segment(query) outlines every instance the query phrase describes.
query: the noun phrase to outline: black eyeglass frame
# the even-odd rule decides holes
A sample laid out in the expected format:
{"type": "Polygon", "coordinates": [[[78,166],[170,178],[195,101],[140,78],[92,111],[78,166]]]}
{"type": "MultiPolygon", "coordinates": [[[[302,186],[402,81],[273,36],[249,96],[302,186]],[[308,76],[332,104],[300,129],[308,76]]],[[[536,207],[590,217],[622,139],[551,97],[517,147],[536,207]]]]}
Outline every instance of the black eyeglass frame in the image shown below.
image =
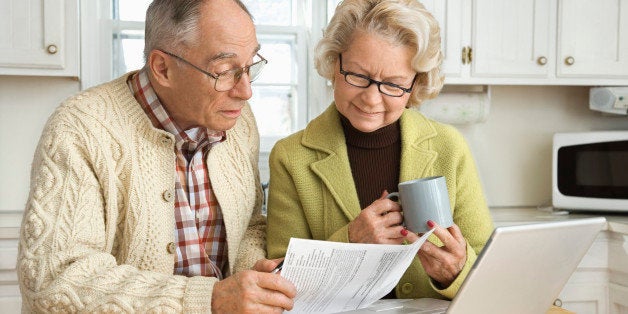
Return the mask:
{"type": "MultiPolygon", "coordinates": [[[[258,53],[255,54],[262,60],[260,60],[244,67],[231,69],[223,72],[214,74],[206,71],[187,60],[175,54],[161,49],[156,49],[181,61],[190,66],[196,70],[214,79],[215,81],[213,85],[214,89],[219,92],[229,91],[235,87],[241,78],[243,73],[249,75],[249,71],[251,67],[260,63],[266,64],[269,62],[265,58],[258,53]],[[230,89],[222,90],[218,90],[216,86],[220,76],[226,73],[235,70],[237,71],[234,74],[234,85],[230,89]]],[[[250,80],[249,82],[253,82],[257,77],[250,80]]]]}
{"type": "Polygon", "coordinates": [[[402,97],[406,93],[411,93],[413,89],[416,80],[418,76],[418,73],[416,73],[412,81],[410,88],[405,88],[396,84],[388,82],[378,81],[364,75],[348,71],[343,70],[342,63],[342,54],[339,54],[339,63],[340,67],[338,72],[343,75],[346,82],[351,85],[360,88],[369,88],[372,84],[376,84],[379,92],[385,95],[392,97],[402,97]],[[356,85],[348,81],[347,78],[348,75],[356,76],[363,79],[368,81],[369,84],[365,86],[356,85]],[[399,95],[392,95],[385,92],[381,89],[381,85],[386,85],[392,87],[397,88],[403,91],[403,93],[399,95]]]}

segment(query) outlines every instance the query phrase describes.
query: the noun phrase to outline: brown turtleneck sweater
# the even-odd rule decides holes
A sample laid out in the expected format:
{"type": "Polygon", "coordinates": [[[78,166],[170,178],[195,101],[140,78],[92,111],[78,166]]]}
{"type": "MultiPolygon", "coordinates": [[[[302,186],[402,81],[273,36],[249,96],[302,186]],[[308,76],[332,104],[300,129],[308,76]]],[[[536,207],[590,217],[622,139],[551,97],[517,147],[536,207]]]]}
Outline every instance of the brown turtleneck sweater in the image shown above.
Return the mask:
{"type": "Polygon", "coordinates": [[[397,191],[399,180],[401,150],[400,129],[399,121],[369,133],[362,132],[354,128],[350,123],[348,119],[341,115],[341,120],[345,135],[349,159],[353,178],[357,191],[361,208],[363,209],[379,198],[384,190],[391,192],[397,191]]]}

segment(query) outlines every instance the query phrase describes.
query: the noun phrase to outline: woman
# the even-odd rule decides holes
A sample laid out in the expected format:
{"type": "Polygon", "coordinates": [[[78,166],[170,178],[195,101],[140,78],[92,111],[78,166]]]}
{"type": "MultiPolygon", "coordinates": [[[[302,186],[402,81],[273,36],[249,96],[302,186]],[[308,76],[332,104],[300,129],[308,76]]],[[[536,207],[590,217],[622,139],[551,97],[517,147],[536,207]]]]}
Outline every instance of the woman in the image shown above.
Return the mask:
{"type": "Polygon", "coordinates": [[[430,176],[445,175],[455,225],[445,229],[430,221],[427,226],[435,229],[430,241],[423,246],[395,289],[388,297],[409,298],[453,298],[493,229],[472,156],[463,138],[454,128],[428,119],[416,110],[409,109],[438,94],[444,83],[439,71],[442,58],[438,23],[417,0],[344,0],[338,7],[316,50],[316,67],[320,75],[330,80],[334,90],[334,103],[303,130],[278,142],[271,152],[267,244],[269,258],[284,257],[290,237],[357,243],[400,243],[417,240],[417,236],[404,229],[399,204],[385,198],[389,191],[396,191],[399,182],[430,176]]]}

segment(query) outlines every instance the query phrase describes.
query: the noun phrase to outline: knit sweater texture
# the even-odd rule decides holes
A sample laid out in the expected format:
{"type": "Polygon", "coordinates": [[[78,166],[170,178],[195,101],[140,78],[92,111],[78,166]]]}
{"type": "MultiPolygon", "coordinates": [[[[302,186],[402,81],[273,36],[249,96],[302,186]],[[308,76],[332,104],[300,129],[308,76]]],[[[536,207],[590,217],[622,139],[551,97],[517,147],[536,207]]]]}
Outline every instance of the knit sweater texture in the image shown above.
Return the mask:
{"type": "MultiPolygon", "coordinates": [[[[115,80],[82,92],[66,100],[48,120],[35,153],[31,176],[31,187],[22,224],[17,265],[23,312],[123,312],[210,313],[212,290],[218,279],[211,277],[189,277],[173,275],[175,156],[173,134],[154,128],[126,85],[129,73],[115,80]]],[[[265,220],[261,213],[262,196],[258,170],[259,135],[250,107],[246,104],[235,126],[227,132],[227,140],[211,149],[206,158],[214,192],[222,208],[227,235],[229,274],[249,268],[264,255],[265,220]]]]}
{"type": "MultiPolygon", "coordinates": [[[[310,122],[305,129],[279,141],[274,147],[269,158],[270,169],[267,242],[268,258],[284,257],[291,237],[342,242],[348,242],[348,224],[358,216],[362,210],[351,172],[345,138],[338,111],[333,103],[326,111],[310,122]]],[[[493,223],[481,187],[474,160],[462,135],[453,127],[430,120],[414,109],[406,109],[400,118],[401,138],[400,182],[431,176],[445,176],[454,221],[460,228],[467,244],[467,258],[464,267],[452,284],[444,289],[437,287],[425,272],[418,258],[414,259],[395,289],[397,298],[418,298],[425,297],[450,299],[454,297],[493,230],[493,223]]],[[[429,240],[439,245],[443,244],[432,234],[429,240]]]]}

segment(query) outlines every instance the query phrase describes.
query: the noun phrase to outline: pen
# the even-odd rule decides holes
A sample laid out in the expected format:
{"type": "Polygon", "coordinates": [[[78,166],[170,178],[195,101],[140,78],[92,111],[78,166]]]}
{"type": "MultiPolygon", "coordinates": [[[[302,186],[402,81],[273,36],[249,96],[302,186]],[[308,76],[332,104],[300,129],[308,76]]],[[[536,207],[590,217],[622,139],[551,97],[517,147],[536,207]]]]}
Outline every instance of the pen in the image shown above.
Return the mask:
{"type": "Polygon", "coordinates": [[[280,271],[281,271],[284,261],[283,259],[272,271],[271,273],[275,274],[279,272],[280,271]]]}

